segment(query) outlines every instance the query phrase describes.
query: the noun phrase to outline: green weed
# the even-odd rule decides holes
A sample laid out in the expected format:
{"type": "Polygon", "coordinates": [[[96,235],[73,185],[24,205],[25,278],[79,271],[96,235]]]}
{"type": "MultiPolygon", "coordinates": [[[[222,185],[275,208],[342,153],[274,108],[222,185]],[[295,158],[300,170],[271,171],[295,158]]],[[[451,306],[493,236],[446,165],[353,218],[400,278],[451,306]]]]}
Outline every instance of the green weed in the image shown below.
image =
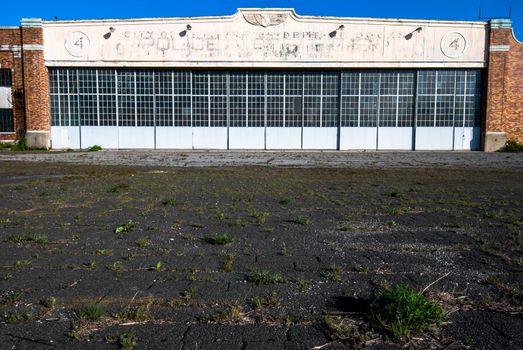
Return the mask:
{"type": "Polygon", "coordinates": [[[427,299],[424,295],[413,289],[401,285],[382,291],[377,298],[371,305],[370,309],[372,318],[376,323],[380,327],[395,339],[399,339],[408,338],[412,335],[417,335],[430,330],[432,326],[440,324],[443,320],[443,310],[439,305],[427,299]]]}
{"type": "Polygon", "coordinates": [[[207,242],[214,245],[224,245],[229,244],[234,242],[234,236],[228,233],[218,233],[213,236],[207,238],[207,242]]]}
{"type": "Polygon", "coordinates": [[[258,285],[264,285],[282,283],[287,282],[284,276],[278,272],[274,272],[269,270],[254,270],[249,277],[249,281],[254,283],[258,285]]]}

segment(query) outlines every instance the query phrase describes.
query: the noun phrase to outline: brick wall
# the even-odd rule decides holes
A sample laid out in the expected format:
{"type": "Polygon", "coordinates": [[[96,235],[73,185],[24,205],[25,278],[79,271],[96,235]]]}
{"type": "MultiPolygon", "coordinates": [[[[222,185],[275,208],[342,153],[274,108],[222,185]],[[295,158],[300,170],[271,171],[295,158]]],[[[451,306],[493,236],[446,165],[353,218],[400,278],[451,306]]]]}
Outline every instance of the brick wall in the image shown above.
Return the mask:
{"type": "Polygon", "coordinates": [[[510,20],[492,20],[490,27],[490,43],[488,71],[487,100],[484,136],[484,151],[494,151],[502,147],[506,140],[515,140],[523,144],[523,45],[514,38],[510,20]]]}
{"type": "Polygon", "coordinates": [[[40,19],[23,19],[21,28],[0,28],[0,64],[2,68],[12,69],[13,112],[14,133],[8,134],[0,134],[0,140],[12,140],[26,137],[29,145],[41,147],[49,147],[50,116],[48,76],[44,61],[43,40],[43,31],[40,19]]]}

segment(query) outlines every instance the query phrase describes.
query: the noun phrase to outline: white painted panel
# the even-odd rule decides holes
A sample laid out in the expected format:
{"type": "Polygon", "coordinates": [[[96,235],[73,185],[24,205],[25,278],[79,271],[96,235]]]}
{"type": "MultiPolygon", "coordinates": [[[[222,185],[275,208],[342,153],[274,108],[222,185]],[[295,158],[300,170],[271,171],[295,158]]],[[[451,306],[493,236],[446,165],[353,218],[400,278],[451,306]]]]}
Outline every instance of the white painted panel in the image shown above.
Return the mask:
{"type": "Polygon", "coordinates": [[[302,135],[300,127],[266,127],[266,149],[301,149],[301,137],[302,135]]]}
{"type": "Polygon", "coordinates": [[[79,127],[63,127],[55,126],[51,128],[51,147],[54,149],[80,149],[80,134],[79,127]]]}
{"type": "Polygon", "coordinates": [[[337,127],[303,127],[303,149],[337,149],[337,127]]]}
{"type": "Polygon", "coordinates": [[[413,142],[413,128],[409,127],[378,127],[378,150],[412,150],[413,142]]]}
{"type": "Polygon", "coordinates": [[[114,126],[81,126],[81,147],[84,149],[94,145],[98,145],[105,149],[118,149],[118,137],[119,139],[118,127],[114,126]]]}
{"type": "Polygon", "coordinates": [[[453,150],[453,127],[416,127],[415,150],[453,150]]]}
{"type": "Polygon", "coordinates": [[[229,149],[265,149],[265,131],[264,127],[229,127],[229,149]]]}
{"type": "Polygon", "coordinates": [[[54,149],[61,149],[68,148],[68,145],[64,145],[64,143],[62,140],[62,132],[61,127],[57,126],[51,126],[51,148],[54,149]]]}
{"type": "Polygon", "coordinates": [[[12,107],[12,91],[10,87],[0,87],[0,108],[5,109],[11,109],[12,107]]]}
{"type": "Polygon", "coordinates": [[[193,143],[193,135],[191,127],[156,127],[156,149],[192,149],[193,143]]]}
{"type": "Polygon", "coordinates": [[[47,65],[84,66],[99,66],[178,67],[183,66],[222,67],[380,67],[485,67],[486,32],[489,25],[485,22],[473,22],[321,17],[297,15],[292,9],[239,9],[236,14],[230,16],[142,19],[59,21],[43,21],[43,30],[45,47],[44,54],[47,65]],[[110,25],[116,29],[108,40],[104,37],[110,25]],[[183,33],[189,24],[195,29],[183,33]],[[176,40],[169,39],[172,32],[176,40]],[[74,44],[79,41],[83,42],[81,46],[74,44]],[[457,44],[449,46],[449,41],[457,44]]]}
{"type": "Polygon", "coordinates": [[[154,127],[118,127],[118,149],[154,149],[154,127]]]}
{"type": "Polygon", "coordinates": [[[340,131],[340,150],[362,150],[366,149],[371,150],[376,150],[377,146],[377,127],[342,127],[340,131]]]}
{"type": "Polygon", "coordinates": [[[480,150],[480,127],[456,127],[455,129],[454,150],[480,150]]]}
{"type": "Polygon", "coordinates": [[[193,149],[227,149],[227,127],[193,127],[193,149]]]}

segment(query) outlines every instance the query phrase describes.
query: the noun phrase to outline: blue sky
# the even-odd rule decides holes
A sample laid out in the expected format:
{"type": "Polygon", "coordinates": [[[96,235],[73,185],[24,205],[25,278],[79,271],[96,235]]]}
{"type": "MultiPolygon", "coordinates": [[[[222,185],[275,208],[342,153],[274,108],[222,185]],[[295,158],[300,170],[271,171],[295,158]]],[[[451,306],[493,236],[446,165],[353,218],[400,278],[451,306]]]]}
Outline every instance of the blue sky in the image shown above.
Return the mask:
{"type": "Polygon", "coordinates": [[[404,18],[429,19],[477,20],[479,6],[485,16],[496,16],[508,14],[509,5],[512,4],[512,20],[518,40],[523,41],[523,0],[391,0],[350,0],[278,1],[262,1],[248,0],[240,1],[218,0],[211,1],[201,0],[140,1],[98,0],[79,1],[69,0],[27,0],[19,2],[7,1],[2,3],[0,15],[0,26],[13,25],[19,25],[21,17],[40,17],[44,19],[52,19],[56,16],[60,19],[128,18],[137,17],[168,17],[181,16],[224,15],[233,14],[238,7],[293,7],[299,15],[320,15],[354,17],[404,18]]]}

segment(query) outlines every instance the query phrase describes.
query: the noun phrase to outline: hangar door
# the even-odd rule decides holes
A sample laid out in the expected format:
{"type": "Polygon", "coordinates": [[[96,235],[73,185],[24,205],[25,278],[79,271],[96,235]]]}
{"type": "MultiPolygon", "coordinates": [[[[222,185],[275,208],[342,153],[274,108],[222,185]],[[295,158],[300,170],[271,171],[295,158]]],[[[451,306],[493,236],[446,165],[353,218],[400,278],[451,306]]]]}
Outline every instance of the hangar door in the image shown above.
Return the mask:
{"type": "Polygon", "coordinates": [[[208,70],[50,68],[51,132],[52,148],[86,148],[95,144],[110,149],[284,149],[401,150],[424,149],[479,149],[479,135],[480,75],[478,70],[415,70],[275,71],[242,71],[208,70]]]}

